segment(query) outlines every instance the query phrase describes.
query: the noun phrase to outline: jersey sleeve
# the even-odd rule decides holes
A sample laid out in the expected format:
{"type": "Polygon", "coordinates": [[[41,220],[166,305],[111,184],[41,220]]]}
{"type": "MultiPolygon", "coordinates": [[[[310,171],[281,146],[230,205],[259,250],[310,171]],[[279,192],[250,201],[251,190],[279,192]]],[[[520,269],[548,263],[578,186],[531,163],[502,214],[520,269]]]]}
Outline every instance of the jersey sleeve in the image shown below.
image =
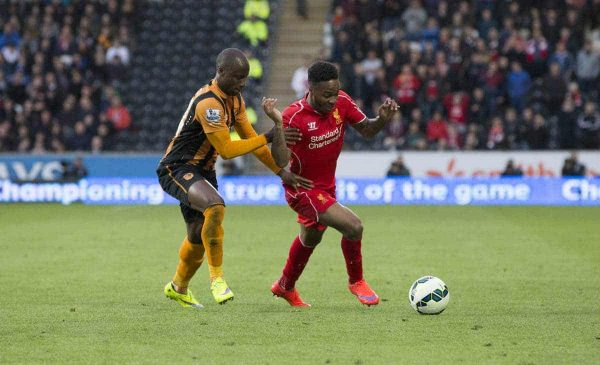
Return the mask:
{"type": "Polygon", "coordinates": [[[355,124],[367,119],[366,115],[359,108],[351,97],[341,90],[339,97],[343,99],[342,101],[343,111],[343,120],[351,125],[355,124]]]}
{"type": "Polygon", "coordinates": [[[195,120],[199,121],[203,128],[204,132],[208,134],[223,130],[228,131],[227,120],[223,106],[220,102],[213,98],[206,98],[197,103],[195,110],[195,120]]]}
{"type": "Polygon", "coordinates": [[[298,125],[295,124],[292,117],[294,116],[297,111],[298,113],[298,107],[294,104],[284,109],[282,113],[282,124],[283,128],[298,128],[298,125]]]}

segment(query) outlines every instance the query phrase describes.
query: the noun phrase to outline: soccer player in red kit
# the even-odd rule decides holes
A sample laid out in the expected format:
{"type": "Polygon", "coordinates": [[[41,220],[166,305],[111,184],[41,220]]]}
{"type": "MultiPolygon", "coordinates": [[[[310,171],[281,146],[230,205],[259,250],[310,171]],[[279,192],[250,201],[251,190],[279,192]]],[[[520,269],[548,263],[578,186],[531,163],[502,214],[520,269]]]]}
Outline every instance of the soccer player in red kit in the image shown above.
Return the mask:
{"type": "Polygon", "coordinates": [[[309,91],[305,97],[286,108],[282,115],[284,128],[298,128],[302,134],[301,140],[288,144],[291,154],[290,172],[313,181],[313,187],[308,189],[301,185],[292,186],[284,184],[286,201],[297,214],[300,225],[300,234],[293,240],[282,276],[273,283],[271,290],[273,294],[286,300],[291,306],[305,307],[310,305],[301,300],[295,285],[314,249],[321,241],[326,227],[332,227],[342,234],[341,247],[343,252],[349,277],[349,289],[362,304],[375,305],[379,303],[379,298],[363,278],[361,247],[363,228],[361,220],[354,212],[336,201],[335,176],[337,160],[342,149],[345,128],[349,125],[358,131],[363,137],[370,138],[377,134],[392,118],[399,106],[389,98],[380,106],[377,118],[369,119],[346,93],[340,90],[340,84],[336,67],[330,62],[318,61],[308,69],[309,91]]]}

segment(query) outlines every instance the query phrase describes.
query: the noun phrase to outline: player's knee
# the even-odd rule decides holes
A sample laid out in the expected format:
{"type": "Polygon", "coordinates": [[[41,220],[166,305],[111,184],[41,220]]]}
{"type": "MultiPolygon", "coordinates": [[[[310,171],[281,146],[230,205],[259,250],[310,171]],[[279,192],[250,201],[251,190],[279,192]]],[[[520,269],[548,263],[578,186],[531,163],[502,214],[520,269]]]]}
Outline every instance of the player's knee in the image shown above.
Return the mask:
{"type": "Polygon", "coordinates": [[[205,223],[213,225],[221,225],[224,219],[225,210],[225,206],[221,203],[217,203],[212,205],[205,209],[204,213],[205,219],[205,223]]]}
{"type": "Polygon", "coordinates": [[[357,219],[357,220],[352,222],[348,225],[347,230],[345,235],[350,239],[354,240],[358,240],[362,239],[363,229],[363,225],[361,221],[357,219]]]}
{"type": "Polygon", "coordinates": [[[193,244],[197,244],[201,245],[202,243],[201,232],[203,221],[198,221],[194,223],[192,223],[187,225],[187,237],[189,242],[193,244]]]}
{"type": "Polygon", "coordinates": [[[302,245],[308,247],[313,248],[317,246],[321,241],[321,238],[309,237],[301,237],[301,241],[302,245]]]}
{"type": "Polygon", "coordinates": [[[188,241],[193,244],[198,244],[198,245],[202,244],[201,234],[200,236],[199,232],[188,232],[188,241]]]}

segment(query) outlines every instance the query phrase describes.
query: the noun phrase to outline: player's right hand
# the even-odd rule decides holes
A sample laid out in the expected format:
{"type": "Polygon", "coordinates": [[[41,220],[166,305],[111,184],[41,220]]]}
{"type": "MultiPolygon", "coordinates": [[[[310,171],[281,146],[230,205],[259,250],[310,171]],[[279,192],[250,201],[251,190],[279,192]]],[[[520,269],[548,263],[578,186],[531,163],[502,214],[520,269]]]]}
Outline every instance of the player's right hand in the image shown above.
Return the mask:
{"type": "Polygon", "coordinates": [[[284,169],[283,169],[278,173],[283,183],[296,189],[300,187],[307,189],[312,189],[314,186],[312,180],[307,179],[303,177],[290,172],[284,169]]]}

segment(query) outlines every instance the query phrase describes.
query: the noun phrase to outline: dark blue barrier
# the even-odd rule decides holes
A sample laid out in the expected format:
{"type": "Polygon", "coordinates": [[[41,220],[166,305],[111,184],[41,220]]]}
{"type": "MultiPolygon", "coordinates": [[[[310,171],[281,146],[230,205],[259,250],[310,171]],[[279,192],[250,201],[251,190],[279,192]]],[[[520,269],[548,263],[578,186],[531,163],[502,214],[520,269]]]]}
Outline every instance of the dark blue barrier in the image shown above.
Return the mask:
{"type": "MultiPolygon", "coordinates": [[[[600,206],[600,179],[518,178],[445,179],[437,178],[412,179],[408,178],[388,179],[344,178],[337,181],[338,200],[344,204],[392,205],[555,205],[600,206]]],[[[65,204],[80,202],[87,204],[135,204],[152,205],[177,203],[174,199],[164,193],[155,178],[90,178],[74,183],[16,183],[5,180],[0,182],[0,203],[19,202],[55,202],[65,204]]],[[[274,205],[285,204],[282,187],[277,177],[220,177],[219,182],[219,190],[228,205],[274,205]]]]}
{"type": "MultiPolygon", "coordinates": [[[[71,154],[54,154],[50,155],[0,155],[0,179],[7,179],[15,181],[23,181],[56,180],[61,177],[61,161],[73,161],[75,155],[71,154]]],[[[83,155],[82,160],[87,169],[90,177],[154,177],[156,167],[162,155],[158,154],[138,155],[114,154],[116,155],[105,154],[100,155],[83,155]]]]}

